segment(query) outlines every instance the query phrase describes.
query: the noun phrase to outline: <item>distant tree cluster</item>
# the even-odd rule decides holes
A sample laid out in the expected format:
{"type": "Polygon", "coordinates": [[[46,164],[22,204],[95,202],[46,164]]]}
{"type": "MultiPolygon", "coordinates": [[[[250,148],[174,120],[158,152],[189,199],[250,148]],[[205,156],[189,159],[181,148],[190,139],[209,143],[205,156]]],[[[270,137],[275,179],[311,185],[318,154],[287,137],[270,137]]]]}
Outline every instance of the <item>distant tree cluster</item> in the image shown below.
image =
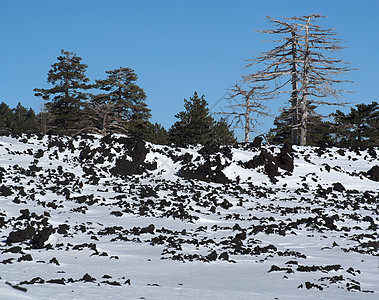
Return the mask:
{"type": "Polygon", "coordinates": [[[3,101],[0,105],[0,132],[2,135],[7,134],[19,135],[23,133],[39,133],[39,125],[38,118],[35,113],[32,109],[28,109],[23,107],[19,102],[16,108],[12,109],[6,104],[3,101]]]}
{"type": "Polygon", "coordinates": [[[53,85],[50,89],[35,88],[35,95],[43,98],[46,102],[46,108],[44,122],[45,133],[72,135],[85,132],[105,135],[116,132],[127,133],[131,135],[142,136],[146,128],[151,115],[146,103],[146,96],[143,90],[136,84],[137,76],[132,69],[120,67],[114,70],[106,71],[107,78],[95,80],[95,84],[90,84],[86,75],[87,65],[81,62],[82,58],[71,52],[62,50],[61,56],[58,57],[58,62],[54,63],[48,74],[47,82],[53,85]]]}
{"type": "MultiPolygon", "coordinates": [[[[310,106],[309,109],[307,137],[308,145],[315,146],[320,146],[355,147],[379,147],[379,105],[376,101],[370,104],[358,104],[354,107],[350,108],[350,112],[344,113],[339,110],[331,114],[330,120],[326,121],[314,112],[315,106],[310,106]]],[[[267,137],[270,144],[282,144],[287,141],[291,141],[292,126],[291,128],[292,120],[289,110],[284,110],[280,115],[276,117],[274,123],[275,127],[270,130],[267,137]]]]}
{"type": "Polygon", "coordinates": [[[203,144],[210,142],[223,144],[234,143],[235,139],[233,134],[225,120],[215,121],[210,114],[203,96],[199,98],[196,93],[189,101],[185,100],[185,111],[179,113],[175,116],[179,119],[168,132],[159,124],[152,124],[149,120],[151,116],[151,112],[146,103],[147,98],[143,89],[136,84],[137,76],[132,69],[123,67],[105,72],[108,76],[104,79],[98,79],[91,85],[85,74],[88,65],[81,62],[82,58],[71,52],[62,50],[61,55],[48,73],[47,81],[53,86],[49,89],[35,88],[35,95],[44,99],[46,103],[46,110],[41,113],[42,127],[43,133],[71,135],[81,133],[96,133],[104,136],[113,133],[122,133],[138,137],[157,144],[166,144],[171,143],[176,145],[203,144]]]}

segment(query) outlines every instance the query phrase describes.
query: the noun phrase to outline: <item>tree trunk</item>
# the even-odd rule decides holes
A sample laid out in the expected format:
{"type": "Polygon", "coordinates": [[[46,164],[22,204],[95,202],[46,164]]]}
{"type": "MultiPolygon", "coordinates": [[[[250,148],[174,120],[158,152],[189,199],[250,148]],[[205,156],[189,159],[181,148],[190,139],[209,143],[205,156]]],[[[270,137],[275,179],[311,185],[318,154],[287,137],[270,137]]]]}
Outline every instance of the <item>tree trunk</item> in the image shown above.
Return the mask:
{"type": "Polygon", "coordinates": [[[292,45],[292,80],[291,78],[292,83],[291,106],[291,114],[292,118],[291,127],[291,137],[292,145],[298,145],[299,143],[298,122],[298,88],[297,65],[297,56],[296,39],[296,35],[295,28],[291,30],[293,40],[292,45]]]}
{"type": "Polygon", "coordinates": [[[46,120],[46,115],[45,106],[42,102],[41,107],[41,133],[43,136],[46,135],[47,131],[46,120]]]}
{"type": "Polygon", "coordinates": [[[310,17],[308,17],[307,22],[305,26],[305,40],[304,44],[305,50],[304,59],[303,82],[303,93],[302,100],[300,106],[300,139],[299,143],[302,147],[306,145],[307,122],[308,106],[308,96],[309,74],[310,55],[309,46],[309,31],[310,17]]]}
{"type": "Polygon", "coordinates": [[[245,143],[249,143],[250,124],[250,100],[249,96],[246,100],[246,106],[245,123],[245,143]]]}

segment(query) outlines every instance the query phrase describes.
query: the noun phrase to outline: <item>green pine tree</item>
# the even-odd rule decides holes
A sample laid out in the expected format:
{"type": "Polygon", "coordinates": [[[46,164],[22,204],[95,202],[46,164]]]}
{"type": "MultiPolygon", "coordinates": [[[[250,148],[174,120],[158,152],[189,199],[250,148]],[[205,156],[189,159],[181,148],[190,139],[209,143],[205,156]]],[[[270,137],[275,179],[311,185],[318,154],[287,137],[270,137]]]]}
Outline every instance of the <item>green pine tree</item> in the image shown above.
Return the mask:
{"type": "Polygon", "coordinates": [[[92,107],[95,106],[106,109],[109,113],[107,122],[102,118],[103,124],[105,124],[115,132],[120,132],[125,131],[132,135],[142,136],[149,125],[148,120],[151,116],[150,109],[147,107],[145,91],[136,84],[138,78],[134,71],[130,68],[121,68],[105,72],[109,76],[104,80],[96,80],[94,87],[105,92],[92,97],[92,107]]]}
{"type": "Polygon", "coordinates": [[[0,105],[0,134],[3,135],[10,134],[11,132],[11,123],[13,116],[12,110],[10,109],[8,105],[3,102],[0,105]]]}
{"type": "Polygon", "coordinates": [[[193,145],[200,144],[205,144],[209,142],[214,142],[214,129],[215,122],[209,112],[208,104],[202,95],[199,99],[197,92],[188,100],[184,99],[184,106],[185,110],[175,115],[175,117],[179,119],[169,130],[169,142],[179,146],[193,145]]]}
{"type": "Polygon", "coordinates": [[[77,133],[83,128],[85,120],[82,109],[87,97],[86,90],[92,87],[86,83],[90,80],[86,76],[87,65],[81,62],[82,58],[79,57],[74,53],[62,50],[57,62],[53,64],[51,69],[48,73],[47,82],[54,86],[49,89],[42,89],[38,88],[34,89],[36,96],[41,97],[46,101],[46,109],[52,119],[49,125],[49,133],[60,134],[66,134],[68,135],[77,133]]]}
{"type": "Polygon", "coordinates": [[[231,145],[237,142],[236,137],[235,139],[234,133],[230,128],[229,124],[227,123],[225,118],[222,118],[218,121],[216,121],[212,129],[212,138],[213,142],[219,145],[231,145]]]}
{"type": "MultiPolygon", "coordinates": [[[[332,145],[333,143],[331,132],[331,125],[328,121],[323,121],[321,117],[314,111],[317,106],[309,105],[309,111],[306,140],[308,145],[313,146],[319,146],[332,145]]],[[[275,128],[271,128],[267,136],[267,139],[270,144],[277,145],[281,145],[286,142],[291,143],[291,130],[292,118],[290,110],[284,110],[279,116],[274,119],[275,128]]]]}
{"type": "Polygon", "coordinates": [[[16,135],[20,135],[24,133],[38,133],[38,121],[36,116],[33,110],[32,109],[28,109],[22,106],[19,102],[16,108],[12,110],[13,112],[11,124],[11,129],[12,133],[16,135]]]}
{"type": "Polygon", "coordinates": [[[333,114],[335,123],[335,135],[337,144],[342,147],[352,147],[357,146],[366,147],[379,146],[379,134],[378,130],[379,126],[379,104],[375,101],[370,104],[358,104],[355,108],[351,108],[350,112],[346,114],[338,110],[333,114]]]}
{"type": "Polygon", "coordinates": [[[161,125],[157,123],[153,124],[149,122],[147,128],[144,133],[143,135],[143,139],[154,144],[163,145],[167,145],[169,141],[168,140],[168,133],[166,129],[161,125]]]}

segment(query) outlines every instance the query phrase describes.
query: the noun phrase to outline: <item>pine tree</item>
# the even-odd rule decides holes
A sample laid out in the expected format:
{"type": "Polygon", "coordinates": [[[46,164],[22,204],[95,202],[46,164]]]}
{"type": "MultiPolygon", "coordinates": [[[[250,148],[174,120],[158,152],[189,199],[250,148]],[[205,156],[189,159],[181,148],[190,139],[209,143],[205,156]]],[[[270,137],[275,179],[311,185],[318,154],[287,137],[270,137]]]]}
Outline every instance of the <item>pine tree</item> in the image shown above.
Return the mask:
{"type": "Polygon", "coordinates": [[[168,143],[168,133],[166,129],[161,125],[157,123],[153,124],[149,122],[147,126],[147,129],[144,131],[143,138],[145,141],[160,145],[167,145],[168,143]]]}
{"type": "Polygon", "coordinates": [[[106,120],[102,115],[101,120],[102,124],[114,132],[127,132],[132,135],[142,136],[148,125],[148,120],[151,116],[150,109],[147,107],[145,91],[136,84],[138,78],[133,69],[120,67],[120,68],[106,72],[108,76],[106,80],[96,80],[94,87],[105,92],[98,95],[93,96],[90,105],[94,109],[108,111],[107,118],[106,120]]]}
{"type": "Polygon", "coordinates": [[[3,101],[0,105],[0,134],[9,134],[20,135],[24,133],[38,133],[39,129],[37,117],[32,109],[28,109],[24,107],[19,102],[16,108],[12,109],[6,104],[3,101]]]}
{"type": "Polygon", "coordinates": [[[234,135],[234,133],[230,128],[229,124],[227,123],[226,119],[222,118],[218,121],[216,121],[212,129],[212,142],[213,142],[218,145],[231,145],[236,143],[237,141],[234,135]]]}
{"type": "Polygon", "coordinates": [[[11,122],[13,115],[12,111],[9,107],[8,105],[3,102],[0,105],[0,134],[2,135],[11,133],[11,122]]]}
{"type": "Polygon", "coordinates": [[[333,114],[335,122],[335,134],[338,145],[342,147],[348,147],[359,146],[364,147],[379,146],[379,134],[378,130],[379,126],[379,104],[375,101],[370,104],[358,104],[355,108],[351,108],[350,112],[346,114],[338,110],[333,114]]]}
{"type": "Polygon", "coordinates": [[[33,110],[32,109],[28,109],[22,106],[19,102],[16,108],[12,110],[13,112],[11,124],[11,129],[12,133],[16,135],[20,135],[24,133],[38,133],[38,121],[36,116],[33,110]]]}
{"type": "MultiPolygon", "coordinates": [[[[333,140],[331,134],[331,126],[330,122],[322,120],[321,116],[315,113],[316,106],[310,105],[308,109],[309,113],[308,120],[307,141],[308,145],[313,146],[329,146],[333,144],[333,140]]],[[[282,145],[287,142],[292,142],[292,115],[290,110],[283,110],[279,116],[275,118],[274,122],[275,128],[271,128],[267,136],[267,139],[270,144],[278,145],[282,145]]]]}
{"type": "Polygon", "coordinates": [[[200,144],[213,143],[221,145],[232,144],[236,142],[233,131],[230,128],[225,119],[221,118],[218,122],[214,120],[209,111],[208,104],[204,98],[204,95],[199,98],[198,94],[195,92],[193,96],[188,100],[184,99],[184,105],[185,111],[180,112],[174,116],[179,119],[169,130],[168,137],[169,142],[179,146],[183,146],[200,144]]]}
{"type": "Polygon", "coordinates": [[[214,124],[214,121],[209,112],[208,105],[203,95],[199,98],[197,93],[195,92],[193,96],[188,100],[184,99],[184,106],[185,110],[175,115],[178,120],[169,130],[169,141],[174,144],[180,146],[203,144],[212,141],[212,128],[214,124]]]}
{"type": "Polygon", "coordinates": [[[84,103],[87,99],[87,95],[84,91],[92,87],[86,83],[89,81],[85,74],[88,65],[81,63],[82,58],[79,57],[74,53],[63,50],[61,52],[62,55],[57,58],[58,62],[54,63],[51,69],[48,73],[47,82],[54,86],[49,89],[42,89],[38,88],[34,89],[36,96],[41,97],[47,102],[46,107],[47,111],[52,118],[49,128],[50,133],[61,134],[74,134],[78,132],[83,128],[85,120],[83,116],[82,110],[84,103]]]}

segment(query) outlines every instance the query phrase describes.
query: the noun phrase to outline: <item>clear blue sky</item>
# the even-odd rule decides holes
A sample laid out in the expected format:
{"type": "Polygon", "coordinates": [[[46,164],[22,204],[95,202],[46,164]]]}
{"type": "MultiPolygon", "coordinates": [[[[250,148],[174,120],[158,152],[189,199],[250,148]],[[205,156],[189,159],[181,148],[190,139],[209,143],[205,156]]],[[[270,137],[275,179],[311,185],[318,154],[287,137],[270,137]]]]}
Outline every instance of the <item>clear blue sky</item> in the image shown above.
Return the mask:
{"type": "MultiPolygon", "coordinates": [[[[378,20],[379,0],[273,0],[260,1],[234,0],[193,0],[189,1],[171,0],[64,0],[0,0],[0,25],[1,41],[0,54],[0,100],[13,107],[19,102],[40,112],[41,99],[34,97],[33,87],[48,88],[47,73],[62,49],[75,52],[88,66],[87,75],[91,80],[105,78],[105,71],[120,67],[129,67],[135,70],[139,78],[137,83],[144,89],[148,97],[148,104],[153,113],[152,121],[160,123],[168,129],[176,120],[174,115],[183,109],[183,98],[189,98],[195,91],[204,96],[213,110],[219,110],[228,103],[219,100],[243,73],[244,60],[256,53],[268,49],[270,45],[262,41],[268,37],[255,30],[271,28],[264,18],[268,15],[277,18],[317,13],[328,16],[323,22],[327,27],[334,28],[349,48],[342,51],[338,56],[359,70],[352,72],[348,79],[357,82],[351,88],[357,92],[342,99],[357,103],[370,103],[378,100],[378,75],[379,24],[378,20]]],[[[279,115],[278,108],[284,105],[286,98],[270,103],[272,114],[279,115]]],[[[266,119],[262,127],[258,128],[257,134],[266,131],[272,124],[272,119],[266,119]]]]}

